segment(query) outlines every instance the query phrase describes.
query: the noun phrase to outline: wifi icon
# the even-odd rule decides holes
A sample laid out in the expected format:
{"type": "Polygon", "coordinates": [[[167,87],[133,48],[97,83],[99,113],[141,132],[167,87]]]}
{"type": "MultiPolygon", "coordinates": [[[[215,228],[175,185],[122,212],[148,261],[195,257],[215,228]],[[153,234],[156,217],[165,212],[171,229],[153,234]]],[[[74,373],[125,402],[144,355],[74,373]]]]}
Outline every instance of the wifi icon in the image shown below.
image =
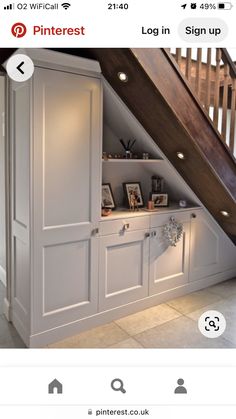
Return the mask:
{"type": "Polygon", "coordinates": [[[66,10],[72,5],[69,3],[62,3],[61,6],[66,10]]]}

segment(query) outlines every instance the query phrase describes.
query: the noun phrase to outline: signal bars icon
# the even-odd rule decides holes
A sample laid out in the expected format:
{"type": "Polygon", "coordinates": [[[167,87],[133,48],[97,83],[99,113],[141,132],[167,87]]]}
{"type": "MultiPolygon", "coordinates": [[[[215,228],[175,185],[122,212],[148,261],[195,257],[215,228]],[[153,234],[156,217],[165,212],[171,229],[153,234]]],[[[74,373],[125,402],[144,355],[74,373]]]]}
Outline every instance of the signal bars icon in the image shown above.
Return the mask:
{"type": "Polygon", "coordinates": [[[9,4],[5,6],[4,5],[4,10],[13,10],[14,8],[14,4],[9,4]]]}
{"type": "Polygon", "coordinates": [[[62,3],[61,6],[66,10],[72,5],[69,3],[62,3]]]}

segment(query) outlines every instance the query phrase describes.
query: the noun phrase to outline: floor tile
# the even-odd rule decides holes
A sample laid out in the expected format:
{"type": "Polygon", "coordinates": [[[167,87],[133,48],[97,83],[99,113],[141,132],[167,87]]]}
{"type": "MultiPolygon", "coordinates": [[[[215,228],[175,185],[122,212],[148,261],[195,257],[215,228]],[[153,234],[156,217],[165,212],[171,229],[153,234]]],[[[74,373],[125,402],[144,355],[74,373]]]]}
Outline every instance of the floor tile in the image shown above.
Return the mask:
{"type": "Polygon", "coordinates": [[[203,307],[214,303],[222,299],[221,297],[215,294],[211,293],[207,290],[201,290],[173,300],[169,300],[167,304],[178,311],[183,314],[187,314],[203,307]]]}
{"type": "Polygon", "coordinates": [[[213,339],[209,339],[201,335],[196,322],[184,316],[144,332],[135,336],[135,339],[142,345],[146,348],[229,348],[234,347],[232,343],[222,338],[213,339]]]}
{"type": "Polygon", "coordinates": [[[128,316],[120,319],[114,322],[118,325],[130,335],[132,336],[154,327],[173,319],[177,318],[182,315],[172,308],[165,304],[159,305],[142,311],[128,316]]]}
{"type": "Polygon", "coordinates": [[[133,338],[129,338],[114,345],[110,346],[110,348],[143,348],[143,346],[138,342],[134,339],[133,338]]]}
{"type": "Polygon", "coordinates": [[[103,326],[98,327],[93,329],[79,334],[72,337],[48,346],[48,347],[53,348],[104,348],[115,344],[125,340],[130,337],[127,333],[114,323],[110,323],[103,326]]]}
{"type": "Polygon", "coordinates": [[[18,334],[16,330],[12,324],[7,321],[3,315],[1,315],[0,318],[0,348],[22,348],[26,347],[24,343],[18,334]]]}
{"type": "Polygon", "coordinates": [[[229,280],[226,281],[210,287],[209,286],[208,291],[216,294],[222,297],[222,298],[226,298],[236,294],[236,278],[229,280]]]}

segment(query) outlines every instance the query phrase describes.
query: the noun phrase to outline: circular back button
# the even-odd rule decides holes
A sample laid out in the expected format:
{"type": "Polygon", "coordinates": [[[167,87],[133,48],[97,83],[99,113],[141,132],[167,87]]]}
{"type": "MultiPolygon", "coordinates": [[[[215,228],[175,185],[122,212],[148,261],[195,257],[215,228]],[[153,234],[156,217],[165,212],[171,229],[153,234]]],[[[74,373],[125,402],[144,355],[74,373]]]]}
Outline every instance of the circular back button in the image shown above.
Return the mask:
{"type": "Polygon", "coordinates": [[[33,62],[27,55],[21,54],[15,54],[7,61],[6,70],[9,77],[13,80],[17,82],[24,82],[31,78],[33,74],[34,70],[34,66],[33,62]]]}

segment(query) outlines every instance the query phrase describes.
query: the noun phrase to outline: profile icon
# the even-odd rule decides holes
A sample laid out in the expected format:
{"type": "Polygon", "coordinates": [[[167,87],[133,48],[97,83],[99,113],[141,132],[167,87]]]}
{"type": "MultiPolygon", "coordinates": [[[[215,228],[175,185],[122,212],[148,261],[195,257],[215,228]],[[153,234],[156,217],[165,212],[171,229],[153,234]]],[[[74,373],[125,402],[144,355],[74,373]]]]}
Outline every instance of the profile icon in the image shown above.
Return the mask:
{"type": "Polygon", "coordinates": [[[175,389],[174,393],[177,394],[187,394],[187,390],[184,386],[184,380],[181,378],[180,377],[177,381],[178,386],[175,389]]]}

